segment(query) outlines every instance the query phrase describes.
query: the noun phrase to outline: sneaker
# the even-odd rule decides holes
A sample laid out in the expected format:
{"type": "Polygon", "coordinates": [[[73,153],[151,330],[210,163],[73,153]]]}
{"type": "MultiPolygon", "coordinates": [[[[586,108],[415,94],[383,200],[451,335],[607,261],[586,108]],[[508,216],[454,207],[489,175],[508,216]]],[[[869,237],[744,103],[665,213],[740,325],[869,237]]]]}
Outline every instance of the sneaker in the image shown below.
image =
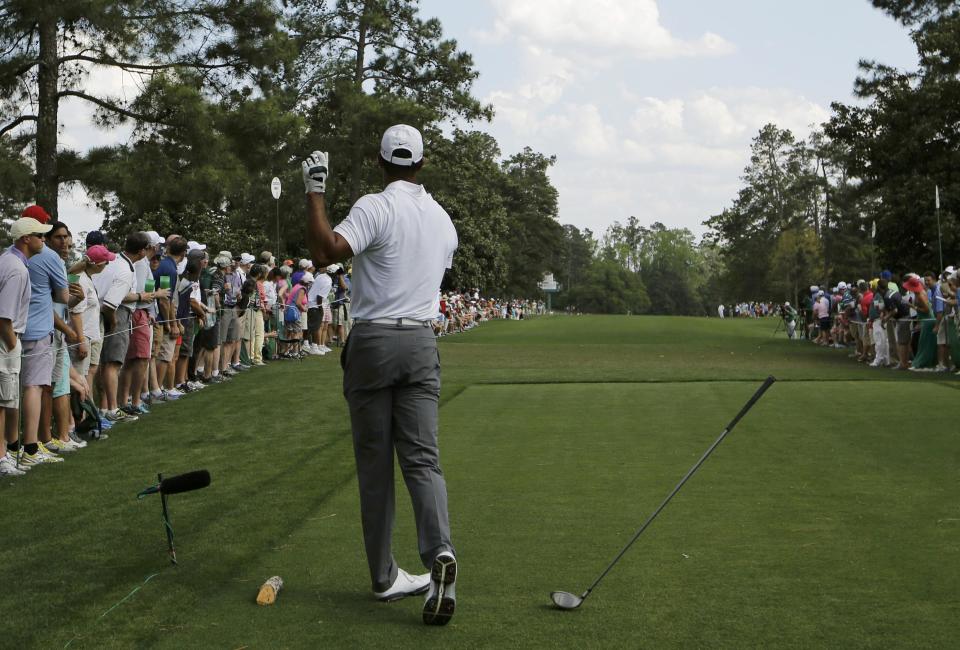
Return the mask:
{"type": "Polygon", "coordinates": [[[201,390],[207,386],[201,382],[197,381],[188,381],[186,385],[194,390],[201,390]]]}
{"type": "Polygon", "coordinates": [[[0,461],[5,459],[10,463],[17,469],[21,471],[26,472],[32,468],[30,466],[19,463],[17,455],[12,452],[8,450],[4,456],[0,456],[0,461]]]}
{"type": "Polygon", "coordinates": [[[64,462],[63,458],[49,451],[42,443],[38,443],[38,451],[34,454],[28,453],[25,448],[21,448],[19,455],[19,461],[21,465],[34,465],[64,462]]]}
{"type": "Polygon", "coordinates": [[[139,413],[138,409],[128,402],[126,405],[120,407],[120,410],[126,414],[132,416],[137,416],[139,413]]]}
{"type": "Polygon", "coordinates": [[[430,585],[430,574],[415,575],[411,575],[402,569],[398,569],[398,574],[393,584],[387,590],[380,592],[374,592],[374,596],[379,600],[383,602],[390,602],[414,595],[420,594],[426,592],[430,585]]]}
{"type": "Polygon", "coordinates": [[[165,401],[165,394],[161,389],[155,392],[151,391],[149,395],[151,396],[149,401],[151,405],[156,403],[165,401]]]}
{"type": "Polygon", "coordinates": [[[434,560],[430,575],[430,585],[424,604],[422,617],[425,624],[430,625],[446,625],[453,616],[456,602],[455,585],[457,574],[457,563],[453,554],[449,552],[442,552],[434,560]]]}
{"type": "Polygon", "coordinates": [[[137,421],[139,416],[128,414],[119,408],[113,411],[106,411],[105,418],[113,424],[120,423],[137,421]]]}
{"type": "Polygon", "coordinates": [[[232,377],[238,374],[238,371],[236,370],[232,367],[229,367],[221,371],[221,375],[224,376],[228,377],[232,377]]]}
{"type": "Polygon", "coordinates": [[[65,442],[55,438],[54,438],[44,445],[48,451],[59,453],[70,453],[78,450],[78,447],[71,442],[65,442]]]}
{"type": "Polygon", "coordinates": [[[258,367],[267,365],[265,362],[261,361],[255,361],[253,365],[258,367]]]}
{"type": "Polygon", "coordinates": [[[135,407],[136,413],[138,415],[146,415],[150,413],[150,410],[146,403],[141,403],[139,406],[135,407]]]}
{"type": "Polygon", "coordinates": [[[240,371],[247,370],[251,368],[251,366],[247,364],[245,364],[241,362],[242,363],[236,364],[233,367],[234,369],[240,371]]]}
{"type": "Polygon", "coordinates": [[[184,383],[180,384],[176,387],[178,391],[184,394],[194,393],[197,390],[190,386],[189,381],[184,383]]]}
{"type": "Polygon", "coordinates": [[[174,389],[164,390],[163,393],[165,401],[174,401],[178,399],[183,396],[183,393],[175,388],[174,389]]]}
{"type": "Polygon", "coordinates": [[[73,430],[69,432],[69,436],[72,442],[79,448],[83,448],[87,446],[87,442],[80,438],[76,431],[73,430]]]}
{"type": "Polygon", "coordinates": [[[26,474],[26,471],[19,469],[16,465],[16,461],[10,460],[6,454],[0,458],[0,476],[21,476],[26,474]]]}
{"type": "Polygon", "coordinates": [[[332,352],[332,349],[328,347],[325,345],[320,345],[319,348],[322,352],[327,353],[332,352]]]}

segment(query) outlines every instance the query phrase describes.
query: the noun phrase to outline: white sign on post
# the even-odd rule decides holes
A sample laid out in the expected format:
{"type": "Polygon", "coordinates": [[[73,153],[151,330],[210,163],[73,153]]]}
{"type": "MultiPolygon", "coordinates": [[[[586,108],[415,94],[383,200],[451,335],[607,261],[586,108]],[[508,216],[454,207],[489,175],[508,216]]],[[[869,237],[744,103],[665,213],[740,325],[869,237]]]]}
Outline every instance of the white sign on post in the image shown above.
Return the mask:
{"type": "Polygon", "coordinates": [[[271,182],[271,192],[274,199],[279,199],[281,192],[281,183],[278,177],[274,177],[271,182]]]}

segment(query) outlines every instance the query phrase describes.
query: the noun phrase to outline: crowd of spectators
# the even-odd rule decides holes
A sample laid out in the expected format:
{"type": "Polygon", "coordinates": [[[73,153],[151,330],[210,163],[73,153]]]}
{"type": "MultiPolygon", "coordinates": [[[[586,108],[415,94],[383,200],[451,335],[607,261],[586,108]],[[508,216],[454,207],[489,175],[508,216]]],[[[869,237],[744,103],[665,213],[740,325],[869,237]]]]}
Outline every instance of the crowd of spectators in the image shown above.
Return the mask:
{"type": "MultiPolygon", "coordinates": [[[[109,437],[110,428],[146,416],[157,403],[170,402],[273,361],[325,355],[348,338],[350,318],[350,271],[337,263],[320,269],[309,259],[286,259],[279,263],[268,250],[256,256],[222,250],[213,255],[205,245],[173,233],[164,237],[153,231],[131,233],[117,246],[98,231],[88,233],[79,250],[67,224],[52,219],[40,206],[29,206],[9,229],[13,243],[0,257],[0,424],[0,476],[21,476],[37,465],[63,462],[66,455],[109,437]]],[[[462,332],[491,319],[520,319],[545,312],[542,301],[484,299],[475,289],[441,294],[435,328],[437,337],[462,332]]]]}
{"type": "Polygon", "coordinates": [[[811,341],[823,346],[853,349],[851,356],[874,367],[933,372],[955,372],[960,364],[960,337],[957,332],[960,319],[957,297],[960,275],[953,265],[938,273],[928,271],[922,276],[909,272],[898,278],[890,270],[884,270],[877,279],[842,282],[828,289],[813,285],[804,312],[808,314],[806,332],[811,341]]]}

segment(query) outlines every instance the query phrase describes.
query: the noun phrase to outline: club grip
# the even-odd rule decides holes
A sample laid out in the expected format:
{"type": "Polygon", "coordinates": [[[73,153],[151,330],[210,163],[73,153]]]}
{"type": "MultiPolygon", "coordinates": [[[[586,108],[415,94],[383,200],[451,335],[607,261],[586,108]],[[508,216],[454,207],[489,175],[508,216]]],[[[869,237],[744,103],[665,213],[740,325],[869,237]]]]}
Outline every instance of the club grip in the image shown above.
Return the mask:
{"type": "Polygon", "coordinates": [[[767,378],[741,410],[729,424],[725,430],[728,432],[733,429],[739,421],[753,406],[771,386],[775,383],[776,379],[772,375],[767,377],[767,378]]]}
{"type": "Polygon", "coordinates": [[[207,470],[199,470],[163,479],[159,485],[159,490],[162,494],[167,495],[175,494],[208,487],[211,481],[210,475],[207,470]]]}

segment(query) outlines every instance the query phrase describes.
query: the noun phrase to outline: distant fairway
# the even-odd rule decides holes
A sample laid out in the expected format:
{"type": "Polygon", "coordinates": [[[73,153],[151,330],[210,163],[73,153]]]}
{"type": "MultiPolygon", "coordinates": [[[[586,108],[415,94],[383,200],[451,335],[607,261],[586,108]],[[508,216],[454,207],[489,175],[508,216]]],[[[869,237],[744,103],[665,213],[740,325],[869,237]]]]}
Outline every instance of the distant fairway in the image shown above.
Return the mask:
{"type": "MultiPolygon", "coordinates": [[[[448,482],[453,533],[461,565],[458,613],[447,628],[428,628],[419,623],[420,598],[384,605],[371,600],[362,547],[349,425],[335,356],[274,364],[155,411],[139,423],[115,427],[108,441],[0,486],[0,535],[7,553],[0,604],[6,617],[4,647],[73,648],[134,647],[193,648],[444,647],[949,647],[960,615],[960,380],[864,368],[841,352],[772,336],[776,321],[584,316],[487,323],[471,332],[442,340],[441,456],[448,482]],[[558,612],[549,607],[550,590],[583,591],[769,373],[780,380],[748,415],[578,612],[558,612]],[[169,499],[181,566],[168,567],[158,501],[133,497],[160,472],[173,473],[209,468],[212,487],[169,499]],[[259,583],[276,573],[287,582],[275,607],[259,608],[253,602],[259,583]],[[158,574],[106,616],[100,616],[153,574],[158,574]],[[38,614],[34,624],[16,621],[15,614],[38,614]]],[[[397,560],[410,571],[419,569],[410,504],[398,475],[397,560]]]]}

